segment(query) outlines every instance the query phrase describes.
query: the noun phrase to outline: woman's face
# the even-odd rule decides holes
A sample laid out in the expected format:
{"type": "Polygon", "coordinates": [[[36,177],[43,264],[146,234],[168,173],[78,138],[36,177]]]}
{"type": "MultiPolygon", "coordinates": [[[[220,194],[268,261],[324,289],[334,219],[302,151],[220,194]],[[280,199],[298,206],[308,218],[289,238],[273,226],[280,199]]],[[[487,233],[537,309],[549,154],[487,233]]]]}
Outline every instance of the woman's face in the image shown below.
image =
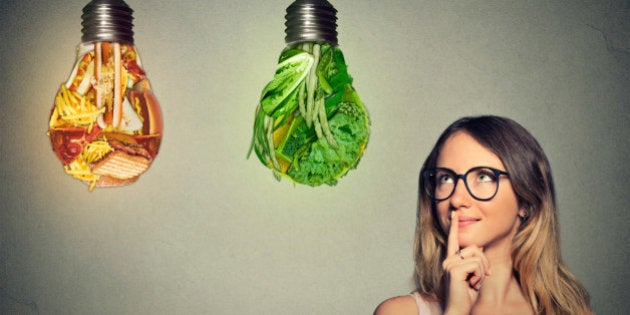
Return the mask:
{"type": "MultiPolygon", "coordinates": [[[[480,201],[472,197],[466,188],[463,180],[458,179],[453,195],[447,199],[436,203],[440,223],[444,231],[448,231],[451,223],[450,212],[457,211],[459,219],[459,239],[460,247],[475,245],[487,249],[494,246],[508,246],[507,249],[511,248],[511,241],[517,230],[520,223],[519,215],[520,211],[516,194],[513,190],[508,176],[502,175],[499,179],[499,187],[495,196],[487,201],[480,201]]],[[[467,133],[463,132],[455,132],[445,143],[438,156],[437,167],[450,169],[459,174],[463,174],[472,168],[480,166],[490,167],[503,171],[507,171],[498,156],[483,146],[467,133]]]]}

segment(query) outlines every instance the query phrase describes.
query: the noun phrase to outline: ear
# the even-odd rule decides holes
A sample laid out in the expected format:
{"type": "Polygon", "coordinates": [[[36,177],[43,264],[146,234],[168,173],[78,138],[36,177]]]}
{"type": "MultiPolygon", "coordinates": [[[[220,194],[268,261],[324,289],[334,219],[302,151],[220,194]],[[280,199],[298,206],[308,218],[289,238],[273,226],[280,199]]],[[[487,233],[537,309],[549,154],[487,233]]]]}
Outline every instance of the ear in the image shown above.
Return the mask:
{"type": "Polygon", "coordinates": [[[531,212],[531,207],[526,207],[524,206],[520,208],[518,212],[518,216],[520,217],[522,221],[526,221],[529,217],[531,212]]]}

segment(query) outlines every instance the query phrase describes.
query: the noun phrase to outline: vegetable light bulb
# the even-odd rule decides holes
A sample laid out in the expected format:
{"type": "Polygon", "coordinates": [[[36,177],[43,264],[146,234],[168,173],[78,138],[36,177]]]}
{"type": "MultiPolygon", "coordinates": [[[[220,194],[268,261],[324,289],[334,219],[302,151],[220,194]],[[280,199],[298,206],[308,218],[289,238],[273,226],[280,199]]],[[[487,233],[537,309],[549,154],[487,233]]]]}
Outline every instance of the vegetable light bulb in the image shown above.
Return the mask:
{"type": "Polygon", "coordinates": [[[48,133],[53,150],[62,163],[66,173],[88,184],[90,192],[96,187],[120,186],[132,183],[149,168],[156,156],[160,145],[163,125],[159,105],[152,91],[133,40],[133,11],[123,0],[93,0],[83,8],[82,23],[82,43],[78,45],[76,62],[68,80],[60,86],[55,98],[50,120],[48,133]]]}
{"type": "Polygon", "coordinates": [[[356,167],[368,143],[370,122],[368,114],[352,84],[353,79],[348,73],[343,54],[337,43],[336,10],[327,0],[297,0],[286,9],[286,46],[281,52],[274,77],[263,90],[255,113],[253,137],[248,156],[254,151],[262,163],[272,170],[277,179],[284,177],[298,183],[312,186],[335,185],[338,179],[356,167]]]}

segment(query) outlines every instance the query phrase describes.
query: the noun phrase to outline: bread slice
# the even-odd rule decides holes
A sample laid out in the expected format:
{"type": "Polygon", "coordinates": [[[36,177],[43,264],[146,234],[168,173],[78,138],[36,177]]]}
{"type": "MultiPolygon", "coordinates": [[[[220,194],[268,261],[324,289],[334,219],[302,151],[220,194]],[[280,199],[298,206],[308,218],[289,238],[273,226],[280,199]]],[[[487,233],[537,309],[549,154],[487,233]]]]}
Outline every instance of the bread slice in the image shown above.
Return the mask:
{"type": "Polygon", "coordinates": [[[108,176],[100,176],[95,185],[95,187],[114,187],[128,185],[134,183],[140,177],[136,177],[128,179],[121,179],[115,178],[108,176]]]}
{"type": "Polygon", "coordinates": [[[128,154],[122,151],[115,151],[110,153],[92,167],[92,172],[97,175],[106,176],[121,179],[130,179],[138,176],[146,171],[149,167],[151,162],[145,157],[128,154]]]}

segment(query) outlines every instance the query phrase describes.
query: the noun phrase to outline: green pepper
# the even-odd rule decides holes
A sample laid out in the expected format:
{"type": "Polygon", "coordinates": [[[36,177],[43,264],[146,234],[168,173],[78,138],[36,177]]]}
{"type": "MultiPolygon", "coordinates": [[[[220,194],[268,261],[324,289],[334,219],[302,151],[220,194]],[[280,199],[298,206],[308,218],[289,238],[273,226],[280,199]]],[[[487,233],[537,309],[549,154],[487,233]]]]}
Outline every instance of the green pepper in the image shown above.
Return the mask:
{"type": "Polygon", "coordinates": [[[335,74],[333,75],[329,81],[335,92],[340,91],[344,92],[346,84],[351,84],[352,80],[351,76],[347,73],[347,66],[344,59],[343,54],[340,49],[334,49],[333,59],[335,64],[336,68],[335,74]]]}
{"type": "Polygon", "coordinates": [[[301,116],[297,116],[292,122],[288,132],[276,151],[277,156],[283,158],[287,161],[292,161],[295,153],[299,148],[310,143],[315,136],[315,131],[307,126],[304,120],[301,116]]]}
{"type": "Polygon", "coordinates": [[[333,59],[333,49],[328,49],[322,48],[322,54],[321,58],[317,67],[317,74],[319,85],[326,94],[330,94],[334,91],[332,87],[328,81],[329,77],[328,76],[330,69],[333,65],[332,61],[333,59]]]}

